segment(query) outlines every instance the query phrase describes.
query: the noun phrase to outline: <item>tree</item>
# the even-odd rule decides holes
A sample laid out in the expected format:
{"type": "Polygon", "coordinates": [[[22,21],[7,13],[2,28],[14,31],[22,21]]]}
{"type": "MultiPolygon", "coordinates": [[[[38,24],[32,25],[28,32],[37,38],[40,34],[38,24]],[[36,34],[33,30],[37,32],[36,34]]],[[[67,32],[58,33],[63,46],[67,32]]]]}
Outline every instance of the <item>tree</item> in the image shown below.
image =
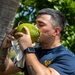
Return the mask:
{"type": "Polygon", "coordinates": [[[0,45],[1,43],[1,42],[5,36],[12,27],[12,23],[15,15],[16,13],[17,7],[18,9],[19,1],[21,0],[0,0],[0,45]]]}

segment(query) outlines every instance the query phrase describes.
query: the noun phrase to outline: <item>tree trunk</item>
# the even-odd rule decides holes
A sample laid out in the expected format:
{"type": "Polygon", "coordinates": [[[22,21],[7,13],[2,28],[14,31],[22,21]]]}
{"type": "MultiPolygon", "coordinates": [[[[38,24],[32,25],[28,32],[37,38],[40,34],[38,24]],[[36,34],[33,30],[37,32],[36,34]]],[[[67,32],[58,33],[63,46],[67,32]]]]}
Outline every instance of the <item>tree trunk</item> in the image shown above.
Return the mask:
{"type": "Polygon", "coordinates": [[[12,24],[14,17],[16,13],[16,11],[18,7],[20,0],[0,0],[0,44],[1,46],[1,42],[5,36],[5,34],[7,34],[9,30],[11,30],[13,25],[12,24]]]}

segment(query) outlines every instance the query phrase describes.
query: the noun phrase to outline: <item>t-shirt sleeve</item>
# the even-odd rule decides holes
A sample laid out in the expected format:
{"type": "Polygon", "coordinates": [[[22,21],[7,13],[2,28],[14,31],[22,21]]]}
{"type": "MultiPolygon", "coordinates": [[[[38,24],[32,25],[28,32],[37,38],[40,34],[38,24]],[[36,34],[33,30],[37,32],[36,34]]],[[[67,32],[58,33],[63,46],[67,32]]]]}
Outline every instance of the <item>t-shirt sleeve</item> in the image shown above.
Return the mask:
{"type": "Polygon", "coordinates": [[[58,72],[61,74],[59,75],[75,75],[75,58],[69,55],[64,55],[56,57],[52,63],[53,64],[51,64],[48,66],[54,69],[58,72]]]}

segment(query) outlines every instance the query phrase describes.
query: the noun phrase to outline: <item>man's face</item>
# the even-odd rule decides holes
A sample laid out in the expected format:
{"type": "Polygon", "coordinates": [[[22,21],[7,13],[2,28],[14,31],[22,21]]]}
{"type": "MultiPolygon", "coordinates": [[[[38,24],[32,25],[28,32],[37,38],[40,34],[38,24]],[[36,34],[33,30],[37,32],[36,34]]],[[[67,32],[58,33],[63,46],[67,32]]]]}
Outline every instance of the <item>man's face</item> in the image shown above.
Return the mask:
{"type": "Polygon", "coordinates": [[[38,16],[36,20],[36,25],[39,29],[41,33],[39,38],[38,41],[39,42],[48,42],[51,38],[53,34],[54,30],[52,26],[52,22],[51,17],[50,15],[43,14],[39,16],[38,16]]]}

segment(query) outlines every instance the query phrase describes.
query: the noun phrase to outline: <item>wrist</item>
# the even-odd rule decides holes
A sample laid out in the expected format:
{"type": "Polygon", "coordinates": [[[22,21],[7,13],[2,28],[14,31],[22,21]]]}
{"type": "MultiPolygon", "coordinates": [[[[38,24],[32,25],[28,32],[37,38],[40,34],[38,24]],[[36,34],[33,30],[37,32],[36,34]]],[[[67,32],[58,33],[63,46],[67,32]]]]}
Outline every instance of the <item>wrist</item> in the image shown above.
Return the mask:
{"type": "Polygon", "coordinates": [[[30,47],[26,48],[23,52],[24,54],[29,53],[35,53],[35,49],[33,47],[30,47]]]}

